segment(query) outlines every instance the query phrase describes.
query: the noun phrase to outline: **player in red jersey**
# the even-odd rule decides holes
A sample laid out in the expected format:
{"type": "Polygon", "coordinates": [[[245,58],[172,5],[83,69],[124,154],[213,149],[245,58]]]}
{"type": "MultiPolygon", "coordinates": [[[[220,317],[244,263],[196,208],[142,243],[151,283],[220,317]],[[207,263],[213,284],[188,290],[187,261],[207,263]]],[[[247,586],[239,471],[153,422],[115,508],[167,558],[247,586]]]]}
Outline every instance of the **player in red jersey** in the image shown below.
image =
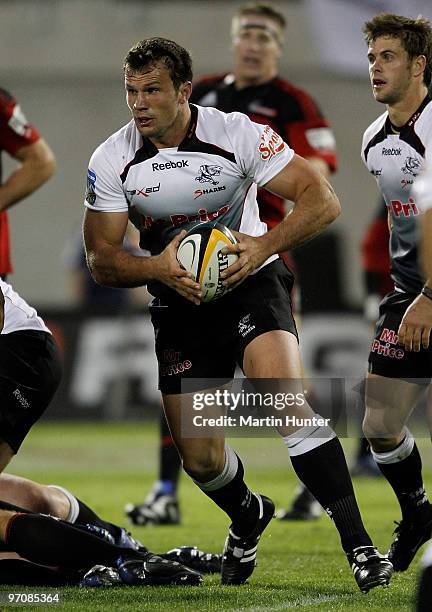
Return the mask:
{"type": "MultiPolygon", "coordinates": [[[[337,167],[334,136],[327,121],[310,95],[303,90],[278,76],[279,62],[283,52],[283,42],[286,23],[284,15],[269,3],[251,3],[239,7],[232,20],[233,58],[233,72],[203,77],[194,83],[190,101],[201,106],[213,106],[225,112],[239,111],[249,116],[252,121],[265,125],[270,125],[298,154],[307,159],[327,178],[337,167]]],[[[133,524],[177,524],[180,519],[179,507],[176,493],[180,468],[180,461],[163,414],[161,422],[159,477],[143,504],[127,504],[126,511],[133,524]]],[[[261,219],[271,229],[283,220],[287,213],[287,204],[284,199],[259,187],[257,198],[261,219]]],[[[285,519],[314,519],[321,513],[321,507],[305,488],[301,486],[290,510],[281,510],[277,517],[285,519]]],[[[281,255],[289,268],[293,269],[293,261],[289,253],[285,252],[281,255]]]]}
{"type": "Polygon", "coordinates": [[[28,122],[15,98],[7,91],[0,88],[0,277],[5,278],[12,270],[10,248],[8,220],[6,210],[32,193],[51,177],[55,169],[55,161],[54,156],[50,148],[35,128],[28,122]],[[1,173],[1,154],[4,150],[20,164],[3,183],[1,173]]]}

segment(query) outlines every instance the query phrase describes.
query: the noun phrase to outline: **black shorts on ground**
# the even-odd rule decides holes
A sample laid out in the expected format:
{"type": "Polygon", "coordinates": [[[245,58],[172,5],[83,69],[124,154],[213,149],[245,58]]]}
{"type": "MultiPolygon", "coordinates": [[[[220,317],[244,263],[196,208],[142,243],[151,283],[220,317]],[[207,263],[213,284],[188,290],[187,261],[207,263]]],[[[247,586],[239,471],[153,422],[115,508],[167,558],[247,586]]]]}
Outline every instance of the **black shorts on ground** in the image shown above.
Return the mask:
{"type": "MultiPolygon", "coordinates": [[[[277,330],[286,330],[297,336],[297,332],[291,309],[290,293],[295,279],[279,258],[263,268],[221,299],[196,306],[171,291],[168,296],[155,299],[150,306],[151,317],[155,332],[155,342],[159,368],[159,387],[164,394],[182,394],[181,379],[202,379],[201,389],[208,388],[205,379],[218,379],[222,382],[232,380],[237,363],[242,367],[244,350],[253,339],[268,331],[277,330]]],[[[188,388],[188,392],[196,389],[188,388]]]]}
{"type": "Polygon", "coordinates": [[[24,330],[0,335],[0,439],[8,443],[12,450],[16,453],[32,425],[37,421],[48,406],[59,384],[61,377],[61,362],[57,348],[51,335],[45,332],[33,330],[24,330]]]}
{"type": "Polygon", "coordinates": [[[432,376],[432,343],[427,350],[422,348],[419,352],[407,351],[397,343],[397,333],[402,319],[409,305],[413,302],[417,295],[409,294],[393,291],[386,296],[380,304],[379,315],[374,338],[369,356],[369,372],[385,377],[406,379],[419,384],[428,384],[432,376]]]}

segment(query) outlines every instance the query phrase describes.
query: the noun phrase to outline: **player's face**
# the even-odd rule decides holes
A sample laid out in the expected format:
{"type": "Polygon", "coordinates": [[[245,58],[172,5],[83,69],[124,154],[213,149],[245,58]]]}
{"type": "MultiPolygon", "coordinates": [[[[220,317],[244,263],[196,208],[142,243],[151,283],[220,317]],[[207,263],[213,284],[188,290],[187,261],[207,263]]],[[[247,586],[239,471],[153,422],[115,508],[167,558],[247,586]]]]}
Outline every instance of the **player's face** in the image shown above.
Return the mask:
{"type": "Polygon", "coordinates": [[[155,145],[160,147],[175,146],[182,140],[184,127],[184,113],[190,93],[191,88],[190,84],[184,84],[176,91],[168,70],[163,64],[159,63],[151,67],[145,72],[133,72],[126,69],[125,76],[125,84],[127,104],[131,112],[138,130],[142,136],[151,139],[155,145]]]}
{"type": "Polygon", "coordinates": [[[400,40],[393,37],[383,36],[378,38],[370,44],[368,51],[369,71],[373,94],[376,100],[391,106],[403,100],[412,82],[412,63],[409,59],[408,54],[402,46],[400,40]]]}
{"type": "Polygon", "coordinates": [[[242,86],[249,85],[258,85],[266,82],[276,76],[278,69],[278,63],[281,53],[281,48],[279,42],[281,35],[279,25],[266,17],[249,15],[241,18],[236,22],[233,39],[234,59],[234,70],[237,83],[242,86]]]}

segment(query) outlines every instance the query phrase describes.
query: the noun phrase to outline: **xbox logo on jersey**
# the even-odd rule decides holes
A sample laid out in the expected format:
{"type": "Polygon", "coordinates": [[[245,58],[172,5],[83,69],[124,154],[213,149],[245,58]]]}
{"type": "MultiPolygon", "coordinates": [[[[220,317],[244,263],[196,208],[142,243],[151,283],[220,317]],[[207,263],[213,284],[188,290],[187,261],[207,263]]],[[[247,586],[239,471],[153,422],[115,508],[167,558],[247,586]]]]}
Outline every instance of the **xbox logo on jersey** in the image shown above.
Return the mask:
{"type": "Polygon", "coordinates": [[[180,243],[177,254],[177,258],[181,266],[192,273],[196,281],[201,284],[203,293],[203,301],[208,302],[220,298],[231,290],[223,285],[220,276],[221,272],[235,262],[239,256],[232,253],[222,255],[221,250],[228,245],[237,243],[236,239],[227,227],[219,223],[206,223],[195,225],[187,234],[180,243]]]}

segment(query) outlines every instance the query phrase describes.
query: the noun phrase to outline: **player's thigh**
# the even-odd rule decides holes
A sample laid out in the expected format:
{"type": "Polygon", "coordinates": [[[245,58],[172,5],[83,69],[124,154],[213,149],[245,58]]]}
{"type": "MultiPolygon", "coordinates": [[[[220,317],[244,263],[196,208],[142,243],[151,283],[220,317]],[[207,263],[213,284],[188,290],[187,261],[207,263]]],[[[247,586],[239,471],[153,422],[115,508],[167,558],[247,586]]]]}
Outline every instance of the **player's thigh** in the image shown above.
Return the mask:
{"type": "Polygon", "coordinates": [[[236,365],[236,353],[231,330],[224,318],[225,310],[222,315],[217,302],[200,306],[186,305],[163,305],[155,304],[150,307],[151,318],[155,334],[155,345],[159,375],[159,388],[163,394],[171,395],[186,394],[195,390],[205,389],[213,385],[217,379],[222,384],[233,378],[236,365]]]}

